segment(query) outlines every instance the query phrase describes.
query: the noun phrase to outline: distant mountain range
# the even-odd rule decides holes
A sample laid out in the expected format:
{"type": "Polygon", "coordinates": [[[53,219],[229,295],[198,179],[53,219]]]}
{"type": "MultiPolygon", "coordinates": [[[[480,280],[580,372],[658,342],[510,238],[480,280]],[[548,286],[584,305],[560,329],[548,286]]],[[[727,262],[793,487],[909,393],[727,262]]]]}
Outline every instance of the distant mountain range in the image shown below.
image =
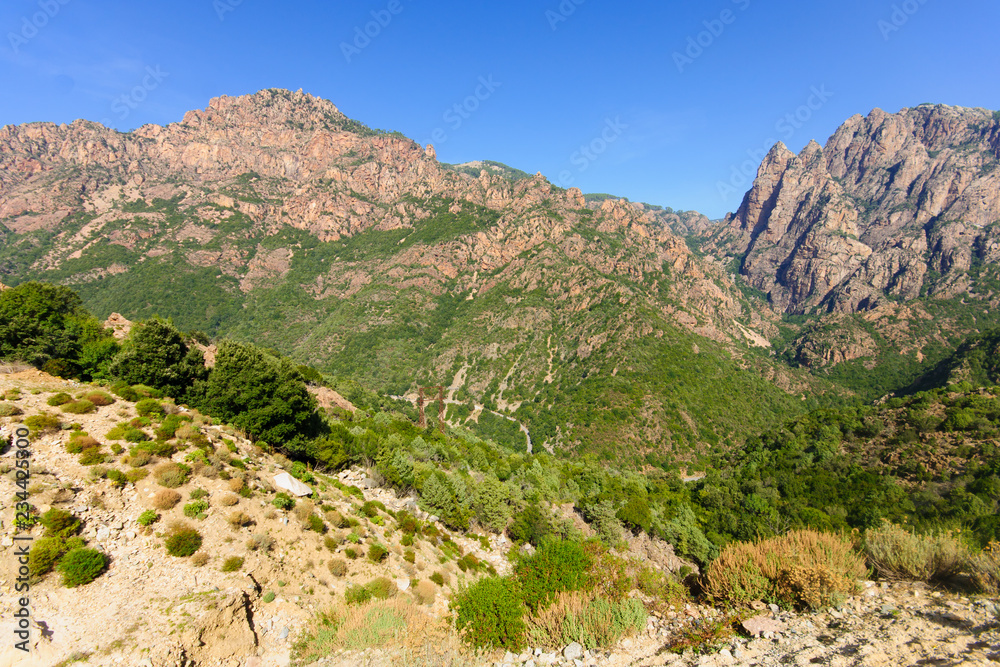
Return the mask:
{"type": "Polygon", "coordinates": [[[524,438],[516,427],[479,406],[514,416],[529,427],[536,448],[580,448],[610,457],[629,452],[655,463],[754,433],[786,416],[857,393],[867,399],[902,387],[953,352],[969,336],[995,324],[1000,244],[1000,119],[992,112],[935,105],[852,118],[822,148],[812,143],[796,157],[780,144],[769,153],[739,211],[715,226],[705,216],[558,188],[544,179],[492,161],[445,166],[433,152],[396,133],[376,132],[309,94],[270,90],[243,97],[223,97],[167,126],[146,126],[124,134],[84,120],[61,126],[42,123],[0,128],[0,278],[10,285],[36,279],[71,285],[102,318],[116,310],[132,320],[159,313],[182,327],[266,344],[333,374],[348,375],[386,393],[403,394],[428,385],[448,386],[452,422],[475,419],[502,439],[524,438]]]}

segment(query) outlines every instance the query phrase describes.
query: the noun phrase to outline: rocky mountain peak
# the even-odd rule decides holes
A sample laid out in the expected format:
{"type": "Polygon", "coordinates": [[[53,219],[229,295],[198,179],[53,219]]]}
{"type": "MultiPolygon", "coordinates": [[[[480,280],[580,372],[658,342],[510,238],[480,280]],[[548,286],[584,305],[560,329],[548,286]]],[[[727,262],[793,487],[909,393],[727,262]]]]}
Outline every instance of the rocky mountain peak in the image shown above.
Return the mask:
{"type": "Polygon", "coordinates": [[[867,117],[855,116],[842,125],[823,147],[812,141],[795,157],[780,143],[764,159],[755,182],[736,214],[728,217],[722,227],[709,232],[709,249],[741,258],[741,271],[751,284],[767,293],[775,307],[786,312],[803,312],[818,308],[848,313],[875,307],[886,298],[912,299],[926,293],[951,295],[975,288],[970,269],[996,260],[1000,214],[1000,174],[995,170],[1000,159],[1000,115],[986,110],[937,105],[924,105],[892,114],[876,108],[867,117]]]}

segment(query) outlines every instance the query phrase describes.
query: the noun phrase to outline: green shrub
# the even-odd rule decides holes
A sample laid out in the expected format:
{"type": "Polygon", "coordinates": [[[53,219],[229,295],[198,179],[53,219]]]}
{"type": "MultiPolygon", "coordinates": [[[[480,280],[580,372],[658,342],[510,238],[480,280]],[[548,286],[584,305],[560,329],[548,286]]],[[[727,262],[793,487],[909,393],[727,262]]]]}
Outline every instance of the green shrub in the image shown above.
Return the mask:
{"type": "Polygon", "coordinates": [[[190,518],[204,518],[204,514],[209,507],[209,503],[203,499],[190,502],[184,505],[183,510],[184,515],[190,518]]]}
{"type": "Polygon", "coordinates": [[[264,603],[268,603],[273,602],[277,595],[272,591],[268,591],[263,597],[262,599],[264,603]]]}
{"type": "Polygon", "coordinates": [[[233,556],[226,559],[220,569],[223,572],[232,572],[240,570],[243,566],[244,562],[244,557],[233,556]]]}
{"type": "Polygon", "coordinates": [[[46,528],[45,537],[52,537],[64,540],[78,533],[81,528],[81,521],[70,512],[66,510],[58,508],[51,508],[40,516],[39,522],[46,528]]]}
{"type": "Polygon", "coordinates": [[[54,537],[44,537],[34,541],[28,555],[28,565],[31,578],[39,578],[51,571],[65,551],[64,540],[54,537]]]}
{"type": "Polygon", "coordinates": [[[346,557],[352,560],[357,559],[359,555],[357,551],[353,548],[346,548],[344,552],[346,557]]]}
{"type": "Polygon", "coordinates": [[[415,563],[415,552],[411,549],[406,549],[404,552],[404,561],[411,563],[415,563]]]}
{"type": "Polygon", "coordinates": [[[68,403],[73,400],[71,396],[64,392],[58,392],[45,401],[49,406],[58,407],[68,403]]]}
{"type": "Polygon", "coordinates": [[[146,510],[141,513],[137,519],[138,523],[143,526],[149,526],[159,520],[160,516],[155,510],[146,510]]]}
{"type": "Polygon", "coordinates": [[[339,558],[333,558],[329,563],[329,569],[332,574],[337,577],[342,577],[346,575],[348,571],[348,566],[346,560],[339,558]]]}
{"type": "Polygon", "coordinates": [[[117,488],[125,487],[130,481],[129,477],[124,473],[116,469],[110,469],[105,473],[104,478],[112,482],[112,484],[117,488]]]}
{"type": "Polygon", "coordinates": [[[503,649],[516,652],[525,647],[525,625],[522,617],[524,606],[517,581],[509,577],[486,577],[459,591],[453,599],[450,606],[455,614],[456,627],[465,642],[475,647],[491,649],[503,649]]]}
{"type": "Polygon", "coordinates": [[[521,558],[515,566],[515,573],[520,585],[525,604],[533,612],[548,605],[554,598],[557,593],[588,588],[590,584],[589,570],[591,561],[583,546],[579,542],[567,541],[549,542],[540,548],[533,555],[521,558]]]}
{"type": "Polygon", "coordinates": [[[413,535],[409,534],[404,534],[400,541],[401,545],[405,547],[409,547],[414,544],[414,540],[413,535]]]}
{"type": "Polygon", "coordinates": [[[372,597],[371,592],[364,586],[353,584],[349,584],[345,591],[345,600],[346,604],[361,604],[369,601],[372,597]]]}
{"type": "Polygon", "coordinates": [[[136,468],[130,470],[125,473],[125,477],[126,477],[128,481],[134,484],[141,480],[146,478],[149,474],[148,470],[141,468],[136,468]]]}
{"type": "Polygon", "coordinates": [[[84,450],[79,457],[79,463],[84,466],[91,466],[100,464],[105,462],[106,458],[100,447],[92,447],[84,450]]]}
{"type": "Polygon", "coordinates": [[[58,569],[63,576],[63,585],[68,588],[72,588],[90,583],[102,573],[107,565],[107,557],[98,550],[87,548],[77,548],[67,552],[59,562],[58,569]]]}
{"type": "Polygon", "coordinates": [[[439,572],[435,572],[429,576],[429,580],[441,587],[443,587],[445,582],[443,574],[439,572]]]}
{"type": "Polygon", "coordinates": [[[183,524],[179,524],[172,527],[170,534],[167,538],[165,543],[167,551],[170,555],[177,557],[186,557],[191,555],[198,551],[202,545],[203,539],[200,533],[192,527],[183,524]]]}
{"type": "Polygon", "coordinates": [[[328,536],[324,538],[324,546],[331,552],[335,552],[340,543],[338,540],[328,536]]]}
{"type": "Polygon", "coordinates": [[[365,584],[365,588],[370,592],[372,597],[378,599],[387,599],[393,596],[398,592],[398,588],[393,580],[386,577],[378,577],[365,584]]]}
{"type": "Polygon", "coordinates": [[[119,397],[127,401],[134,402],[139,400],[140,398],[139,394],[126,382],[122,381],[116,381],[111,387],[111,391],[119,397]]]}
{"type": "Polygon", "coordinates": [[[277,508],[283,510],[290,510],[294,508],[295,504],[295,500],[285,492],[279,492],[272,501],[272,505],[277,508]]]}
{"type": "Polygon", "coordinates": [[[368,552],[368,559],[373,563],[380,563],[388,557],[389,552],[387,548],[377,543],[370,546],[368,552]]]}
{"type": "Polygon", "coordinates": [[[192,500],[197,500],[208,497],[210,495],[208,491],[200,488],[196,488],[190,492],[189,497],[192,500]]]}
{"type": "Polygon", "coordinates": [[[326,532],[326,525],[320,517],[314,514],[310,514],[307,519],[306,524],[307,529],[320,533],[326,532]]]}
{"type": "Polygon", "coordinates": [[[87,449],[100,447],[101,443],[81,430],[73,433],[66,445],[67,452],[73,454],[78,454],[87,449]]]}
{"type": "Polygon", "coordinates": [[[158,401],[152,398],[148,398],[139,401],[135,406],[138,415],[145,417],[154,417],[161,418],[165,416],[165,410],[162,404],[158,401]]]}
{"type": "Polygon", "coordinates": [[[29,427],[30,436],[34,438],[44,434],[57,431],[61,429],[61,421],[56,417],[48,413],[42,413],[27,417],[24,421],[25,426],[29,427]]]}
{"type": "Polygon", "coordinates": [[[918,535],[893,524],[886,523],[879,527],[869,529],[864,536],[864,549],[869,563],[881,577],[886,579],[934,582],[945,580],[959,573],[968,563],[970,554],[966,546],[959,540],[947,532],[925,535],[918,535]]]}
{"type": "Polygon", "coordinates": [[[96,411],[96,407],[92,402],[85,400],[81,400],[77,401],[72,401],[61,406],[61,411],[72,414],[88,414],[96,411]]]}

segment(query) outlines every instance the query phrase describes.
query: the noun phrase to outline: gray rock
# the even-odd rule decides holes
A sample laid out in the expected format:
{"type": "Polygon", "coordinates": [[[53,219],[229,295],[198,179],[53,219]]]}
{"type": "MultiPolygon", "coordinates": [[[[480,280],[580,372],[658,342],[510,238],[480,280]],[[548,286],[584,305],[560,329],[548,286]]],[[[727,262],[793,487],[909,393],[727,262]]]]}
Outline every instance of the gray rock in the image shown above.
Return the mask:
{"type": "Polygon", "coordinates": [[[563,656],[568,660],[577,660],[583,657],[583,648],[578,642],[573,642],[563,649],[563,656]]]}
{"type": "Polygon", "coordinates": [[[283,627],[279,634],[279,638],[281,639],[285,639],[289,636],[290,632],[290,629],[286,626],[284,627],[283,627]]]}

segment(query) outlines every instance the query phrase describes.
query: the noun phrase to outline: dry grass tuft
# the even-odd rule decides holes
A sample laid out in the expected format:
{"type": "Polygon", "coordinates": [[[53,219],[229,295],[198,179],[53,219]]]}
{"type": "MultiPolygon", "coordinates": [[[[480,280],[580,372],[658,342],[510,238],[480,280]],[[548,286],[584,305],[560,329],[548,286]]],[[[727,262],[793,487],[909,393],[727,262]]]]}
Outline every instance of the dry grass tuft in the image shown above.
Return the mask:
{"type": "Polygon", "coordinates": [[[641,602],[633,598],[625,598],[616,602],[592,592],[564,592],[559,594],[552,605],[530,617],[525,622],[528,640],[531,645],[557,649],[575,641],[587,649],[615,646],[622,637],[638,634],[645,628],[647,613],[641,602]]]}
{"type": "Polygon", "coordinates": [[[228,493],[220,498],[218,502],[223,506],[233,506],[237,505],[240,501],[240,497],[237,495],[232,493],[228,493]]]}
{"type": "Polygon", "coordinates": [[[924,535],[918,535],[888,522],[877,528],[869,529],[864,535],[864,548],[869,562],[882,578],[894,580],[912,580],[928,582],[944,580],[956,575],[969,563],[970,555],[966,546],[950,532],[941,532],[924,535]]]}
{"type": "Polygon", "coordinates": [[[171,489],[162,489],[155,494],[152,503],[154,508],[162,510],[169,510],[174,508],[181,500],[181,494],[171,489]]]}
{"type": "Polygon", "coordinates": [[[801,530],[755,543],[734,543],[726,546],[718,558],[708,568],[705,578],[705,591],[716,600],[743,605],[755,600],[766,600],[792,606],[803,606],[815,609],[841,603],[843,599],[857,590],[857,580],[865,577],[867,573],[863,559],[853,551],[849,542],[839,536],[801,530]]]}
{"type": "Polygon", "coordinates": [[[969,568],[973,581],[979,590],[985,594],[992,596],[1000,595],[1000,543],[991,542],[982,552],[972,557],[969,561],[969,568]]]}

